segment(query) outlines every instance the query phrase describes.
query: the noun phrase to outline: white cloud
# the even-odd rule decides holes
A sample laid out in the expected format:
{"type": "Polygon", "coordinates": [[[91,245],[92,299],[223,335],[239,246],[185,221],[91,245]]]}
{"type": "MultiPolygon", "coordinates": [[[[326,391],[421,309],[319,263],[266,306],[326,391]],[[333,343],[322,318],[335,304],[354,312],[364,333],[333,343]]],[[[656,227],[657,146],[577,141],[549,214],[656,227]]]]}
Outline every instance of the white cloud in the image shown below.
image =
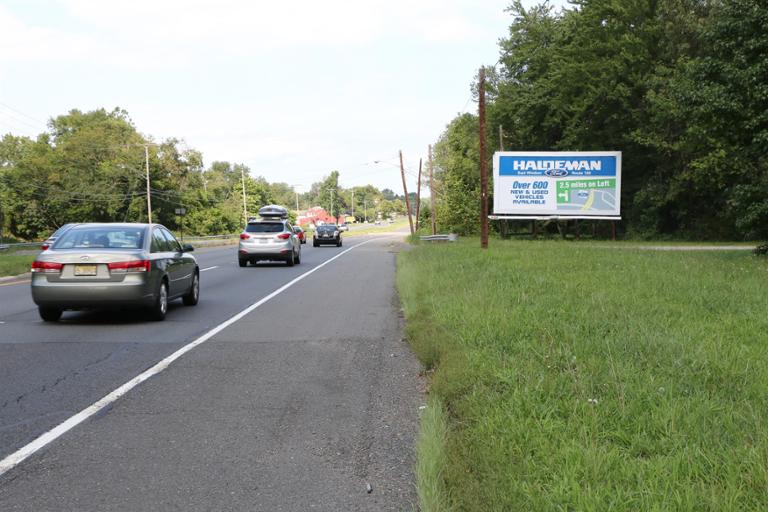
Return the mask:
{"type": "Polygon", "coordinates": [[[374,183],[396,189],[400,187],[399,170],[390,166],[371,166],[372,160],[396,157],[398,147],[404,149],[407,167],[417,168],[418,158],[469,96],[468,85],[477,66],[497,57],[496,39],[504,35],[503,8],[509,0],[494,0],[479,6],[477,0],[319,0],[268,1],[134,0],[127,2],[95,0],[60,0],[55,15],[37,18],[29,10],[0,8],[0,78],[7,82],[5,102],[41,117],[61,114],[72,108],[126,107],[140,130],[157,138],[178,136],[203,153],[206,163],[217,159],[242,162],[271,181],[310,184],[335,169],[341,170],[344,184],[374,183]],[[24,79],[58,80],[55,88],[29,87],[24,79]]]}
{"type": "Polygon", "coordinates": [[[462,41],[479,36],[482,31],[466,17],[472,2],[453,2],[397,0],[350,1],[346,0],[296,0],[288,2],[222,0],[215,2],[196,0],[134,0],[130,2],[107,2],[100,0],[60,0],[72,17],[90,28],[87,33],[73,33],[71,27],[42,28],[28,25],[13,17],[7,9],[0,8],[0,50],[3,59],[31,59],[98,60],[119,62],[123,66],[156,67],[158,62],[189,61],[200,51],[239,56],[265,52],[278,48],[323,47],[364,44],[393,35],[430,41],[462,41]]]}
{"type": "Polygon", "coordinates": [[[20,20],[16,18],[6,9],[0,6],[0,61],[15,61],[28,62],[32,60],[50,60],[71,54],[78,54],[85,55],[92,45],[86,36],[26,25],[20,20]]]}

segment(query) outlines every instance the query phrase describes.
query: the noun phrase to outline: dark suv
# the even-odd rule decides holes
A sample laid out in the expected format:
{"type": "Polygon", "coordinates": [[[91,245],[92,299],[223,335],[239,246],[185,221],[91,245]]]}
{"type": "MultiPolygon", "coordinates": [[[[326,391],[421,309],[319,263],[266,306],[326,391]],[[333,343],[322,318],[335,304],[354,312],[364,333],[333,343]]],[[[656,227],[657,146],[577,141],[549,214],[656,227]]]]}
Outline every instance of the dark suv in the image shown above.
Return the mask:
{"type": "Polygon", "coordinates": [[[342,247],[342,242],[340,230],[339,230],[337,225],[333,224],[324,224],[317,227],[313,235],[313,246],[317,247],[321,244],[333,244],[338,247],[342,247]]]}

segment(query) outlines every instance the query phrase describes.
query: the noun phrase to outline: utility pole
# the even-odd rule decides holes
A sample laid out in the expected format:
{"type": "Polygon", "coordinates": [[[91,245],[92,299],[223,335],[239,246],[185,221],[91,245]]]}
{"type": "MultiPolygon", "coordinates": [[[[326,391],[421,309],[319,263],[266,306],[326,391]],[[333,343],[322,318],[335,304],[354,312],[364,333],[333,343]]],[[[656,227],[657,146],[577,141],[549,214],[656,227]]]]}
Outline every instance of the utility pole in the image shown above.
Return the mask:
{"type": "Polygon", "coordinates": [[[433,176],[432,150],[432,146],[429,144],[428,149],[429,180],[430,184],[431,208],[431,220],[432,234],[435,235],[436,233],[436,199],[434,187],[433,176]]]}
{"type": "Polygon", "coordinates": [[[352,203],[351,207],[352,211],[351,214],[354,220],[354,210],[355,206],[354,199],[354,186],[352,189],[352,203]]]}
{"type": "Polygon", "coordinates": [[[330,213],[331,217],[335,217],[333,213],[334,201],[334,195],[335,189],[333,188],[330,189],[331,193],[331,198],[330,213]]]}
{"type": "Polygon", "coordinates": [[[144,144],[145,154],[146,178],[147,207],[148,215],[148,223],[151,224],[152,222],[151,199],[151,193],[149,169],[149,154],[148,150],[149,144],[144,144]]]}
{"type": "Polygon", "coordinates": [[[422,165],[422,160],[420,157],[419,163],[418,180],[417,184],[416,213],[416,219],[415,224],[417,232],[419,228],[420,210],[420,191],[421,187],[422,165]]]}
{"type": "Polygon", "coordinates": [[[367,218],[367,196],[364,196],[364,223],[368,224],[367,223],[368,221],[367,218]]]}
{"type": "Polygon", "coordinates": [[[245,182],[244,173],[244,169],[241,165],[241,176],[242,188],[243,202],[244,220],[244,224],[248,224],[247,207],[246,197],[245,182]]]}
{"type": "MultiPolygon", "coordinates": [[[[509,224],[507,219],[503,219],[499,221],[500,235],[504,238],[509,238],[508,228],[509,224]]],[[[503,138],[503,127],[500,123],[499,128],[499,149],[502,153],[504,151],[503,138]]]]}
{"type": "Polygon", "coordinates": [[[486,152],[486,129],[485,94],[485,70],[481,67],[479,73],[479,136],[480,180],[481,191],[480,198],[481,244],[481,248],[488,249],[488,186],[486,152]]]}
{"type": "Polygon", "coordinates": [[[400,150],[399,153],[400,166],[402,182],[404,191],[406,207],[408,215],[410,230],[411,235],[414,235],[414,228],[409,199],[406,185],[404,169],[403,160],[402,150],[400,150]]]}

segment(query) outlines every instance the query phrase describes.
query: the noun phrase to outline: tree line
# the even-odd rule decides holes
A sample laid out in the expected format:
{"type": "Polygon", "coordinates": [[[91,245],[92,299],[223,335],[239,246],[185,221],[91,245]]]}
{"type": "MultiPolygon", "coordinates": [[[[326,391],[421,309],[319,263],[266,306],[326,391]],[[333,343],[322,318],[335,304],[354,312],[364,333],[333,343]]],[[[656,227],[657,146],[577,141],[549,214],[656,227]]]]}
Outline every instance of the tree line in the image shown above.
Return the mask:
{"type": "MultiPolygon", "coordinates": [[[[557,12],[546,2],[528,10],[517,0],[508,9],[512,19],[507,35],[500,40],[500,63],[486,68],[489,147],[516,150],[569,151],[622,150],[622,228],[629,236],[713,239],[765,239],[768,235],[768,28],[768,11],[763,0],[571,0],[571,7],[557,12]]],[[[478,118],[473,114],[461,114],[452,120],[435,145],[437,217],[442,229],[471,233],[478,231],[479,179],[478,118]]]]}
{"type": "Polygon", "coordinates": [[[288,208],[322,206],[337,216],[353,211],[360,220],[379,211],[386,215],[405,212],[403,198],[386,189],[380,190],[371,185],[346,189],[339,185],[339,171],[334,171],[312,186],[309,192],[298,194],[287,183],[269,183],[262,177],[251,176],[246,165],[217,160],[206,167],[201,152],[188,148],[179,140],[173,138],[157,142],[139,133],[125,110],[117,109],[110,111],[101,109],[89,112],[74,110],[50,120],[48,131],[33,138],[7,134],[0,139],[0,233],[24,240],[38,240],[47,236],[58,227],[69,222],[147,222],[146,164],[149,163],[152,220],[173,229],[180,229],[181,218],[175,214],[177,208],[185,207],[184,232],[195,236],[238,232],[243,226],[243,180],[249,215],[265,204],[280,204],[288,208]]]}

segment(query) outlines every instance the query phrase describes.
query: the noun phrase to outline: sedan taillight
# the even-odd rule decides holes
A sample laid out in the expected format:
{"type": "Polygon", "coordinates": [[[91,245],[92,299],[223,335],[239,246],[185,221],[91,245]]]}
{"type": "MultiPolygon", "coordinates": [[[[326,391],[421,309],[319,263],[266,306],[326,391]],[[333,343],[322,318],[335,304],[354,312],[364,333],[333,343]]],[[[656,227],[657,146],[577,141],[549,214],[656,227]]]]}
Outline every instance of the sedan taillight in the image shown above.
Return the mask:
{"type": "Polygon", "coordinates": [[[276,236],[278,237],[276,238],[285,240],[290,238],[291,235],[288,233],[282,233],[276,236]]]}
{"type": "Polygon", "coordinates": [[[110,272],[115,273],[138,272],[149,272],[151,267],[151,260],[138,260],[134,261],[118,262],[109,263],[107,265],[110,272]]]}
{"type": "Polygon", "coordinates": [[[241,240],[249,239],[250,237],[250,235],[243,233],[239,235],[241,240]]]}
{"type": "Polygon", "coordinates": [[[51,274],[56,273],[61,273],[63,267],[63,263],[59,263],[43,261],[33,261],[31,268],[31,273],[47,273],[51,274]]]}
{"type": "Polygon", "coordinates": [[[49,244],[45,243],[41,246],[41,250],[45,251],[46,250],[50,247],[49,244]]]}

